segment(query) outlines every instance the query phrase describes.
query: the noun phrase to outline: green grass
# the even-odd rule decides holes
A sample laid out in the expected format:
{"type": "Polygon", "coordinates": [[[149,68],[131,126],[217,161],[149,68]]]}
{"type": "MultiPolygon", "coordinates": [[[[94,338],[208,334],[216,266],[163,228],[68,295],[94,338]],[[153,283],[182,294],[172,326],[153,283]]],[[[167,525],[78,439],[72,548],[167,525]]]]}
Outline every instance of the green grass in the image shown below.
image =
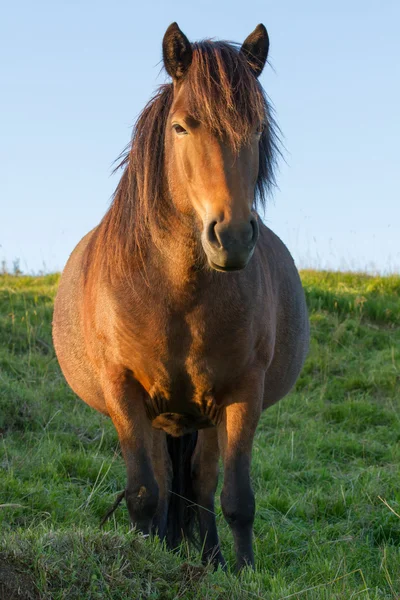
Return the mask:
{"type": "MultiPolygon", "coordinates": [[[[127,510],[123,504],[103,530],[98,529],[101,518],[125,484],[125,471],[112,423],[77,399],[62,378],[51,343],[51,314],[59,277],[0,277],[0,598],[83,599],[167,598],[210,599],[252,598],[313,600],[336,599],[394,599],[400,597],[400,341],[400,277],[370,277],[366,275],[307,271],[301,273],[310,310],[312,339],[309,357],[293,393],[263,414],[256,438],[252,471],[257,503],[255,530],[256,573],[246,571],[239,577],[203,568],[195,551],[183,547],[181,556],[167,552],[159,540],[149,541],[130,531],[127,510]]],[[[230,566],[234,564],[232,539],[218,507],[218,520],[223,549],[230,566]]]]}

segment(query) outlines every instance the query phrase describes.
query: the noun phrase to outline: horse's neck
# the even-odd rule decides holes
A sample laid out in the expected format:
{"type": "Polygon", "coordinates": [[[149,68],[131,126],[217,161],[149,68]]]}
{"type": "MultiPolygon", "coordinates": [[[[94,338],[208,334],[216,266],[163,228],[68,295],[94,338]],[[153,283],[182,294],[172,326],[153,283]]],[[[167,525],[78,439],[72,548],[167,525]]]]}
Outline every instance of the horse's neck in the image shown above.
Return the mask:
{"type": "MultiPolygon", "coordinates": [[[[116,244],[111,251],[104,242],[104,236],[100,234],[97,238],[95,256],[99,263],[105,269],[104,274],[112,287],[117,288],[129,285],[146,297],[146,292],[157,290],[159,294],[179,303],[184,302],[192,295],[200,280],[204,282],[205,277],[213,277],[206,264],[205,255],[200,242],[194,234],[193,229],[175,224],[169,231],[150,235],[139,249],[132,246],[130,250],[123,237],[118,240],[117,233],[110,235],[116,244]],[[117,252],[120,246],[122,252],[117,252]]],[[[105,229],[103,223],[99,230],[105,229]]]]}
{"type": "Polygon", "coordinates": [[[194,233],[183,226],[175,226],[170,232],[159,235],[152,239],[147,251],[147,255],[144,267],[147,271],[151,271],[152,276],[164,282],[165,286],[172,291],[185,293],[187,288],[192,289],[194,285],[201,275],[204,276],[205,260],[204,252],[199,241],[194,233]]]}

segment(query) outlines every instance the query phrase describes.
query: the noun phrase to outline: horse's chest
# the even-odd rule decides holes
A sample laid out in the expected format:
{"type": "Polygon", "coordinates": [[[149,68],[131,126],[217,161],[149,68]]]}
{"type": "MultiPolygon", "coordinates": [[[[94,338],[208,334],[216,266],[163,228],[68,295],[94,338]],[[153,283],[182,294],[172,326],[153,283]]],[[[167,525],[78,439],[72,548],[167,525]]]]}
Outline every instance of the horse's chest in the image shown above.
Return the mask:
{"type": "Polygon", "coordinates": [[[158,320],[153,317],[153,323],[133,334],[134,350],[130,353],[131,370],[148,393],[147,408],[154,425],[176,435],[195,429],[210,426],[218,420],[219,410],[230,388],[251,359],[253,342],[249,333],[248,324],[242,320],[234,319],[222,311],[213,315],[207,314],[200,308],[189,313],[180,315],[165,311],[158,320]]]}

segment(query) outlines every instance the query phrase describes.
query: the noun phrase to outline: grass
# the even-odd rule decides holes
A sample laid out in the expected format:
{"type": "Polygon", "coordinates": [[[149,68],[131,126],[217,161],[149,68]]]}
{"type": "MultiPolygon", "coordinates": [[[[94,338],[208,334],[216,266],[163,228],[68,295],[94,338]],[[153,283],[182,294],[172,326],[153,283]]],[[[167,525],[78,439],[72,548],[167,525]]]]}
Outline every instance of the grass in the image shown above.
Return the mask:
{"type": "MultiPolygon", "coordinates": [[[[310,310],[312,337],[310,355],[293,393],[263,414],[255,443],[252,472],[257,504],[255,527],[256,573],[246,571],[239,577],[201,567],[197,553],[184,547],[180,556],[167,552],[159,540],[148,540],[129,530],[127,509],[123,505],[101,531],[99,521],[125,483],[125,472],[112,423],[77,399],[62,378],[51,343],[51,315],[59,276],[31,277],[0,276],[0,599],[109,599],[144,598],[234,599],[253,598],[314,600],[400,598],[400,276],[374,277],[358,274],[304,271],[302,277],[310,310]]],[[[232,539],[218,507],[218,520],[223,549],[230,565],[234,564],[232,539]]]]}

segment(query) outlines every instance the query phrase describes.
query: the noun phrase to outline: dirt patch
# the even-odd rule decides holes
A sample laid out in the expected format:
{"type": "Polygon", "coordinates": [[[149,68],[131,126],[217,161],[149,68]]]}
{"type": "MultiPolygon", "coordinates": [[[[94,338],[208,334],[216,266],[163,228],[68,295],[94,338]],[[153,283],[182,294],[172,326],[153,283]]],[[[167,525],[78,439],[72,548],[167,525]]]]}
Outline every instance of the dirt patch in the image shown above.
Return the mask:
{"type": "Polygon", "coordinates": [[[36,589],[32,576],[23,571],[21,567],[15,565],[11,561],[0,556],[0,600],[39,600],[39,595],[36,589]]]}

